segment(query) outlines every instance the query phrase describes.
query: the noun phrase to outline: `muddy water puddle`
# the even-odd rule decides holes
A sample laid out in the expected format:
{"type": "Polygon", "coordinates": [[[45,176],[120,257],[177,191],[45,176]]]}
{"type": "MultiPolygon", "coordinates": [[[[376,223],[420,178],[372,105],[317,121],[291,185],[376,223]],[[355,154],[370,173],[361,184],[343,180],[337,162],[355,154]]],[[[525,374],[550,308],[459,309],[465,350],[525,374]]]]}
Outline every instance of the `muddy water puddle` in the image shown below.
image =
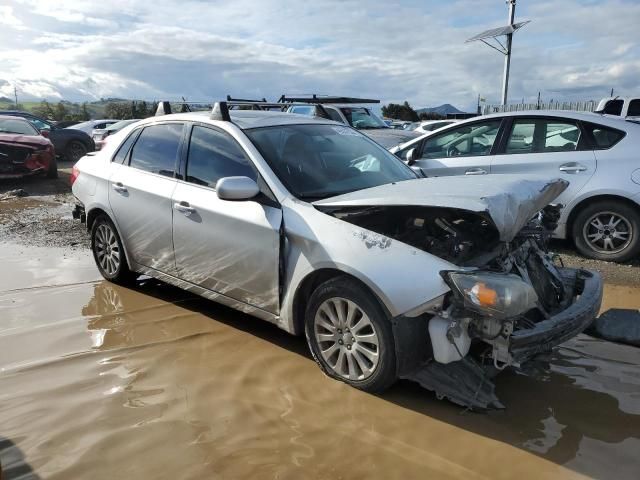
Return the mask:
{"type": "MultiPolygon", "coordinates": [[[[273,326],[154,281],[143,281],[132,290],[101,281],[88,253],[59,251],[30,259],[31,248],[14,245],[0,251],[0,460],[9,477],[68,479],[85,478],[252,478],[399,478],[577,478],[585,475],[600,478],[638,478],[640,459],[640,350],[580,335],[523,373],[504,373],[498,380],[498,391],[508,410],[483,414],[467,413],[408,382],[401,382],[382,396],[367,395],[323,376],[310,357],[302,339],[292,337],[273,326]]],[[[608,288],[606,308],[640,308],[640,298],[608,288]]]]}

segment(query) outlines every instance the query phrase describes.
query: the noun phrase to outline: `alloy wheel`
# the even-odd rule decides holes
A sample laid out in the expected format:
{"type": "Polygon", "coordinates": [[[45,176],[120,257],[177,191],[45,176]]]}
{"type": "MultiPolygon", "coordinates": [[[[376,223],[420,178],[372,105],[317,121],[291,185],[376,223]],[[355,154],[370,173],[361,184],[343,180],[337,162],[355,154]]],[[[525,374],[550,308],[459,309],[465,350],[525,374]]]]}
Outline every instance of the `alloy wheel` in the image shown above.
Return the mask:
{"type": "Polygon", "coordinates": [[[321,355],[325,362],[336,374],[345,379],[354,380],[363,380],[371,376],[378,365],[380,357],[378,336],[374,326],[367,314],[354,302],[343,298],[335,297],[323,302],[317,310],[314,320],[314,335],[321,355]]]}
{"type": "Polygon", "coordinates": [[[117,238],[115,233],[109,225],[103,223],[98,226],[95,232],[95,242],[94,246],[96,257],[101,267],[106,274],[110,276],[115,276],[120,266],[121,260],[121,253],[117,238]]]}
{"type": "Polygon", "coordinates": [[[632,240],[633,236],[633,231],[631,223],[627,218],[618,213],[608,211],[595,214],[586,222],[583,228],[583,237],[585,241],[594,251],[604,254],[613,254],[618,253],[628,247],[632,240]]]}

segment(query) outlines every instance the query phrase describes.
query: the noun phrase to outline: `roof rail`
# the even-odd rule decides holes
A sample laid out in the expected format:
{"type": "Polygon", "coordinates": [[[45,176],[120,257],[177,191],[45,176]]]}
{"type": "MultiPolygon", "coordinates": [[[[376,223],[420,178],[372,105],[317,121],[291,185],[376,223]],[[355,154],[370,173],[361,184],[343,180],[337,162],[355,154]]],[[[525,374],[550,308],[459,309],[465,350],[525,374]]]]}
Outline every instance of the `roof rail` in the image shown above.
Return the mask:
{"type": "Polygon", "coordinates": [[[314,94],[307,96],[289,97],[283,94],[278,101],[280,103],[292,103],[315,104],[332,104],[330,103],[338,104],[342,103],[347,104],[367,104],[380,103],[380,100],[372,99],[350,97],[330,96],[323,96],[314,94]]]}

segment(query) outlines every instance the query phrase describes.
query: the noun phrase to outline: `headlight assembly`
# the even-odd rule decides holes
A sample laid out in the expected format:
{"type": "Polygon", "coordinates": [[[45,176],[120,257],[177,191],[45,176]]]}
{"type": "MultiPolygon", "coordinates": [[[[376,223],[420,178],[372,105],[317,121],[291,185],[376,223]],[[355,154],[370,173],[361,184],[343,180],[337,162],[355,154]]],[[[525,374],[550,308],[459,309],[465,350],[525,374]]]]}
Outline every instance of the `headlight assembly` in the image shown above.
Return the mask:
{"type": "Polygon", "coordinates": [[[485,316],[489,316],[499,319],[513,317],[523,313],[535,306],[538,298],[533,287],[514,274],[504,274],[477,271],[469,272],[447,271],[442,273],[444,279],[453,291],[455,296],[463,301],[465,307],[485,316]]]}

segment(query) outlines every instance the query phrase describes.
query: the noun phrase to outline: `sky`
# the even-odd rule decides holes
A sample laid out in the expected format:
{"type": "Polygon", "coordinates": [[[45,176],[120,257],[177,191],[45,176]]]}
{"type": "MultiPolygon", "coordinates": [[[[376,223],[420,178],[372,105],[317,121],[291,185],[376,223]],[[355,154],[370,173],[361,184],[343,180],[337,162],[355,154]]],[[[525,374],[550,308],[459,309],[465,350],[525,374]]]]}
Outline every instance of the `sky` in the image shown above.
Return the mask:
{"type": "MultiPolygon", "coordinates": [[[[0,96],[12,97],[15,85],[20,100],[40,99],[81,101],[112,97],[157,100],[178,100],[182,95],[192,101],[210,101],[230,96],[276,100],[282,94],[312,93],[380,98],[384,103],[408,100],[415,108],[450,103],[464,110],[474,110],[479,94],[489,103],[499,103],[504,56],[481,43],[465,43],[466,39],[489,28],[507,25],[507,6],[504,0],[359,0],[232,0],[131,1],[115,0],[0,0],[0,96]]],[[[532,20],[514,35],[509,102],[533,101],[540,90],[543,100],[586,100],[607,97],[613,87],[615,95],[640,95],[640,45],[637,40],[640,21],[640,0],[517,0],[516,21],[532,20]]]]}

